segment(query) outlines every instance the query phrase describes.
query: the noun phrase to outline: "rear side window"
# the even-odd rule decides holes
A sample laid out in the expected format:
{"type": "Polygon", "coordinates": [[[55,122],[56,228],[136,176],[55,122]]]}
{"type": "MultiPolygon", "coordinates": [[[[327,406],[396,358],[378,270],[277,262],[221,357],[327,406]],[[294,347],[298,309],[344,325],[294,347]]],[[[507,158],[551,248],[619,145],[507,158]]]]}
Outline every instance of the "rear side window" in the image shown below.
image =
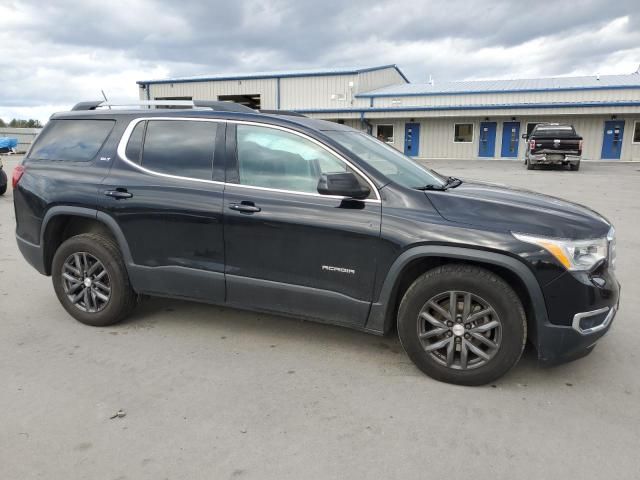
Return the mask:
{"type": "Polygon", "coordinates": [[[135,126],[133,131],[130,136],[125,152],[127,158],[139,164],[142,151],[142,145],[144,134],[144,130],[147,122],[142,121],[135,126]]]}
{"type": "Polygon", "coordinates": [[[141,166],[156,172],[191,178],[208,180],[212,180],[212,168],[217,128],[217,123],[208,122],[177,120],[152,120],[147,123],[141,166]]]}
{"type": "Polygon", "coordinates": [[[88,162],[92,160],[97,154],[112,130],[115,123],[113,120],[51,120],[46,129],[40,134],[29,155],[29,159],[88,162]]]}

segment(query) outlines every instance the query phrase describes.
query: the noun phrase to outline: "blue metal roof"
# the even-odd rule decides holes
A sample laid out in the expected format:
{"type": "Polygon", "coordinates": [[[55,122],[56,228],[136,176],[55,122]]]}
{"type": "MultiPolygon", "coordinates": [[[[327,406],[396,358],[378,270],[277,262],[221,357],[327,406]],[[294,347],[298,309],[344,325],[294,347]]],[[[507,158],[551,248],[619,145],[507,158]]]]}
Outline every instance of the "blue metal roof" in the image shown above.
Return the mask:
{"type": "Polygon", "coordinates": [[[538,92],[584,90],[640,88],[640,75],[635,73],[626,75],[612,75],[569,77],[556,77],[532,79],[497,80],[434,82],[434,84],[420,84],[414,83],[393,85],[368,92],[358,93],[357,97],[393,97],[441,95],[525,92],[538,92]]]}
{"type": "Polygon", "coordinates": [[[299,70],[276,71],[232,74],[221,74],[194,76],[152,80],[142,80],[135,82],[140,85],[151,84],[174,83],[181,83],[210,81],[264,79],[294,77],[308,77],[355,74],[381,70],[389,68],[394,68],[406,82],[410,82],[396,64],[388,64],[390,65],[373,66],[353,68],[331,68],[299,70]]]}

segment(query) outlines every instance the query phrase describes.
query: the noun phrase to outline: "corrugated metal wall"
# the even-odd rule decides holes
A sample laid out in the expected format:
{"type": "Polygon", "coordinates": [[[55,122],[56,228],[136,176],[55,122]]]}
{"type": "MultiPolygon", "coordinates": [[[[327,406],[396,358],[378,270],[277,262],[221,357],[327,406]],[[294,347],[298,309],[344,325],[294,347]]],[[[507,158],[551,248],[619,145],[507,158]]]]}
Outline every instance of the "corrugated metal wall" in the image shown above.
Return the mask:
{"type": "MultiPolygon", "coordinates": [[[[151,84],[149,94],[151,99],[155,99],[160,97],[190,97],[201,100],[217,100],[219,95],[227,95],[260,94],[261,108],[268,109],[277,109],[277,103],[276,92],[277,90],[276,79],[251,79],[245,80],[213,81],[151,84]]],[[[140,89],[140,99],[146,99],[146,94],[144,90],[140,89]]]]}
{"type": "MultiPolygon", "coordinates": [[[[473,117],[457,117],[455,118],[434,118],[426,119],[414,118],[421,125],[419,154],[420,158],[459,159],[477,159],[479,146],[479,126],[483,118],[473,117]],[[472,123],[474,127],[473,141],[469,143],[453,143],[454,127],[455,123],[472,123]]],[[[520,122],[520,135],[527,132],[527,123],[551,122],[572,123],[584,140],[583,147],[583,159],[588,160],[600,160],[604,133],[604,122],[610,120],[610,116],[601,115],[589,116],[540,116],[516,117],[516,122],[520,122]]],[[[625,120],[625,129],[620,160],[627,161],[640,161],[640,143],[633,143],[633,135],[635,122],[640,122],[640,115],[635,116],[618,116],[618,120],[625,120]]],[[[394,141],[392,145],[400,151],[404,149],[404,127],[408,119],[368,119],[374,126],[374,136],[376,132],[376,127],[381,124],[394,126],[394,141]]],[[[495,121],[497,125],[495,145],[495,158],[501,158],[501,151],[503,127],[504,122],[512,122],[511,117],[489,117],[489,121],[495,121]]],[[[521,138],[519,140],[517,160],[523,160],[527,142],[521,138]]]]}
{"type": "Polygon", "coordinates": [[[352,108],[354,96],[357,91],[357,75],[324,75],[326,76],[281,78],[280,82],[281,102],[281,109],[285,110],[331,108],[352,108]],[[354,86],[349,86],[350,81],[354,86]]]}
{"type": "Polygon", "coordinates": [[[612,89],[608,90],[591,90],[544,92],[526,92],[447,95],[414,96],[400,97],[374,97],[373,107],[439,106],[468,105],[508,104],[531,103],[578,102],[599,102],[633,100],[637,101],[640,97],[640,89],[612,89]]]}
{"type": "Polygon", "coordinates": [[[403,78],[395,68],[387,68],[382,70],[363,72],[358,75],[358,92],[365,92],[391,85],[406,83],[405,79],[403,78]]]}

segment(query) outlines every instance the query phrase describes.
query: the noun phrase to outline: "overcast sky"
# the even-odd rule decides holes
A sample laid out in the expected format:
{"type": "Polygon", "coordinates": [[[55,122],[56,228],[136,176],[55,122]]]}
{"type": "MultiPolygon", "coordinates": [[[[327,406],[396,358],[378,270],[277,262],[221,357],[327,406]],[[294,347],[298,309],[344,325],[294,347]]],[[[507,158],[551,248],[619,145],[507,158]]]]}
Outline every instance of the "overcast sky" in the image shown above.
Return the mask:
{"type": "Polygon", "coordinates": [[[492,0],[435,1],[313,0],[223,0],[94,0],[74,1],[55,0],[27,1],[0,0],[0,119],[35,117],[43,121],[54,111],[67,109],[77,101],[101,98],[101,88],[113,99],[137,98],[136,80],[213,73],[247,72],[296,68],[344,67],[396,63],[413,82],[425,82],[430,74],[438,81],[449,80],[630,73],[640,65],[640,10],[637,0],[537,1],[524,2],[492,0]]]}

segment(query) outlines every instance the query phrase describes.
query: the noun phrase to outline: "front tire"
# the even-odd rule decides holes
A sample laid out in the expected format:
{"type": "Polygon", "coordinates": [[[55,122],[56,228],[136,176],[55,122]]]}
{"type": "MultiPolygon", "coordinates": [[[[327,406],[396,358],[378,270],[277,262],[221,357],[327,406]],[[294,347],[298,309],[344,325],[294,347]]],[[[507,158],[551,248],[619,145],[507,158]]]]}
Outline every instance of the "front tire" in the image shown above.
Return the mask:
{"type": "Polygon", "coordinates": [[[126,318],[136,305],[137,296],[131,287],[125,265],[117,245],[109,238],[96,234],[81,234],[68,239],[59,247],[54,256],[52,264],[52,278],[54,289],[59,300],[68,313],[81,323],[92,326],[106,326],[114,324],[126,318]]]}
{"type": "Polygon", "coordinates": [[[526,341],[526,319],[523,307],[517,295],[502,278],[487,270],[476,266],[452,264],[438,267],[423,274],[407,290],[400,305],[398,315],[398,331],[401,342],[410,359],[426,374],[439,381],[463,385],[482,385],[500,378],[518,362],[526,341]]]}

